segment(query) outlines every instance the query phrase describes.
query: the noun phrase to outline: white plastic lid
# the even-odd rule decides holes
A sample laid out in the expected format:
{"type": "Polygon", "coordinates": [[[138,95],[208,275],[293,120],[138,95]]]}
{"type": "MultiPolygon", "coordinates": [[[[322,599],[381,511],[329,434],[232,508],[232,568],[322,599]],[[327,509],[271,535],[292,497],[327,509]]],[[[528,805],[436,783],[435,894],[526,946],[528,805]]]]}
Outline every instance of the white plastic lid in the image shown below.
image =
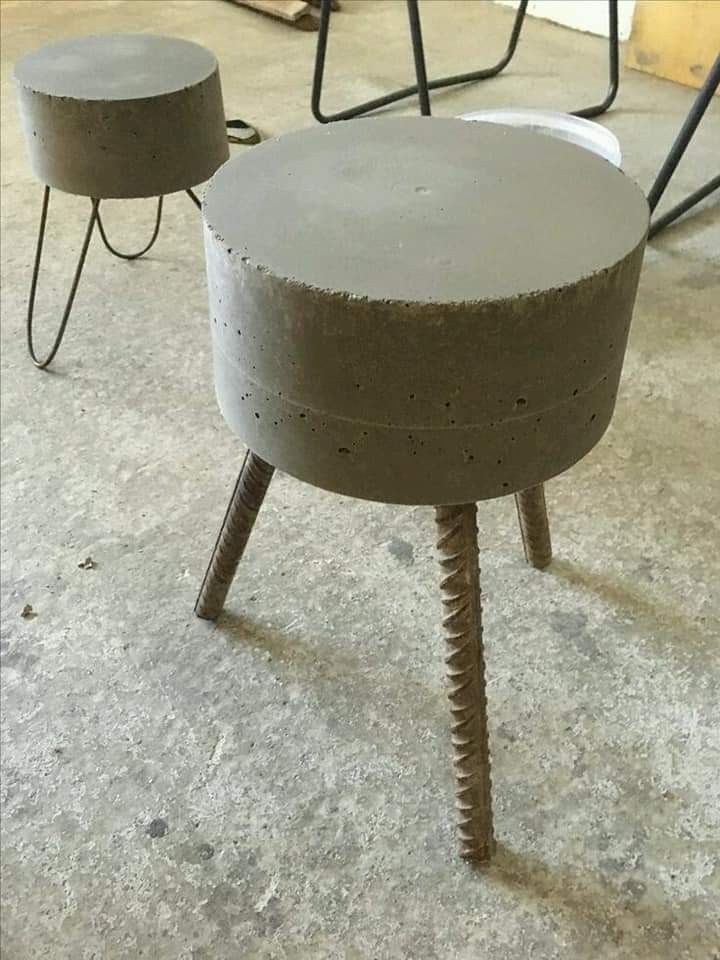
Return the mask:
{"type": "Polygon", "coordinates": [[[475,111],[461,115],[459,119],[500,124],[520,127],[571,142],[601,156],[615,166],[620,167],[622,158],[619,141],[611,131],[604,127],[587,119],[560,112],[531,108],[506,108],[475,111]]]}

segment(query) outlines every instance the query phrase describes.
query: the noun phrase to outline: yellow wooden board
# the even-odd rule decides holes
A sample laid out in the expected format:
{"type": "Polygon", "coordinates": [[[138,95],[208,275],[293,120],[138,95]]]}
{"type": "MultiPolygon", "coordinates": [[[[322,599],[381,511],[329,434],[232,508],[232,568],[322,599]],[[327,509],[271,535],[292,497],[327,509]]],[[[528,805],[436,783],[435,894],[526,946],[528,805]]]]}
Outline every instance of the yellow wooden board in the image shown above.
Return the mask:
{"type": "Polygon", "coordinates": [[[720,0],[636,0],[631,35],[626,47],[624,64],[629,67],[696,88],[700,87],[720,49],[720,0]]]}

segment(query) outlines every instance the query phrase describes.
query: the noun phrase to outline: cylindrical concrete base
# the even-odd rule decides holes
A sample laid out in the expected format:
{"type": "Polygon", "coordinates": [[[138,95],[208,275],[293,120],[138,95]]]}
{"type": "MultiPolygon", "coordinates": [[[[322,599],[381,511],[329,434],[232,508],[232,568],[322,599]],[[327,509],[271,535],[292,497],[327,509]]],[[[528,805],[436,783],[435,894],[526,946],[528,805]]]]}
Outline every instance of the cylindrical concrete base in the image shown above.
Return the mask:
{"type": "Polygon", "coordinates": [[[18,60],[14,75],[29,157],[34,174],[45,183],[66,192],[103,199],[157,196],[189,188],[208,179],[229,156],[217,60],[207,49],[188,41],[149,34],[103,34],[56,42],[18,60]]]}
{"type": "Polygon", "coordinates": [[[605,161],[569,144],[516,129],[444,119],[372,119],[305,131],[268,142],[223,167],[210,183],[204,208],[212,333],[218,401],[229,424],[264,460],[312,484],[352,496],[401,503],[465,503],[528,489],[567,469],[595,445],[611,421],[647,231],[648,206],[639,188],[605,161]]]}

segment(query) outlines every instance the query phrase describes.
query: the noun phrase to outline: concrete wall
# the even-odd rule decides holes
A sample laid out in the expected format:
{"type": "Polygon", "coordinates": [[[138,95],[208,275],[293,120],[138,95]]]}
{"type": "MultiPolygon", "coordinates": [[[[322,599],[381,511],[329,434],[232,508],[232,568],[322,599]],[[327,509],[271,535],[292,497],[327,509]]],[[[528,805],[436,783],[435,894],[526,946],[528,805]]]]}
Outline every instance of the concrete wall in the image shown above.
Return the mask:
{"type": "MultiPolygon", "coordinates": [[[[530,0],[527,11],[530,15],[546,19],[562,25],[583,31],[604,36],[608,36],[608,0],[530,0]]],[[[621,40],[625,40],[630,36],[635,0],[619,0],[618,7],[619,35],[621,40]]],[[[517,8],[519,0],[495,0],[500,4],[517,8]]]]}

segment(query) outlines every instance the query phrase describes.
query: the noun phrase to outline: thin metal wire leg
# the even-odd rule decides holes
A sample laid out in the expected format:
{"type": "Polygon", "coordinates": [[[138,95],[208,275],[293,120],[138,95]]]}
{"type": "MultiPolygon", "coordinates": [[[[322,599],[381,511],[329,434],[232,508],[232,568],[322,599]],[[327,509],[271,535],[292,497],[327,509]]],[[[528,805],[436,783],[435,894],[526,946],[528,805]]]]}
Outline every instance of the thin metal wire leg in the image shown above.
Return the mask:
{"type": "MultiPolygon", "coordinates": [[[[354,107],[331,114],[323,113],[321,107],[322,88],[331,13],[331,0],[322,0],[311,97],[311,108],[313,115],[318,122],[326,123],[350,119],[381,108],[419,93],[418,83],[366,102],[354,107]]],[[[502,58],[492,67],[428,81],[427,88],[431,90],[477,81],[495,76],[503,70],[513,57],[519,38],[529,0],[521,0],[513,24],[508,46],[502,58]]]]}
{"type": "Polygon", "coordinates": [[[499,74],[510,62],[514,55],[520,35],[526,12],[528,0],[521,0],[517,10],[506,51],[499,61],[491,67],[436,79],[429,81],[428,86],[430,90],[464,84],[491,78],[499,74]]]}
{"type": "Polygon", "coordinates": [[[195,605],[195,614],[202,619],[215,620],[221,612],[240,560],[248,543],[255,522],[275,469],[252,451],[248,451],[239,474],[208,566],[195,605]]]}
{"type": "Polygon", "coordinates": [[[421,116],[430,116],[431,114],[425,58],[423,46],[422,33],[418,7],[418,0],[407,0],[407,7],[413,52],[421,116]]]}
{"type": "MultiPolygon", "coordinates": [[[[664,192],[688,146],[720,83],[720,53],[716,58],[683,123],[665,159],[647,196],[651,212],[655,210],[664,192]]],[[[651,225],[649,236],[653,236],[665,226],[672,222],[720,185],[720,177],[714,177],[706,184],[651,225]]]]}
{"type": "Polygon", "coordinates": [[[448,86],[452,86],[492,78],[501,72],[513,58],[520,35],[526,12],[528,0],[521,0],[516,13],[507,48],[503,56],[497,63],[490,67],[478,70],[450,76],[430,81],[429,86],[430,90],[448,86]]]}
{"type": "Polygon", "coordinates": [[[44,192],[35,258],[28,301],[26,324],[26,334],[28,351],[33,362],[39,369],[46,369],[54,358],[62,342],[71,311],[91,240],[93,229],[98,218],[99,199],[91,199],[91,212],[75,272],[66,304],[52,348],[44,359],[40,359],[37,355],[33,339],[33,329],[34,309],[49,205],[50,187],[46,185],[44,192]]]}
{"type": "MultiPolygon", "coordinates": [[[[351,119],[384,107],[419,93],[423,84],[419,76],[416,84],[402,88],[394,92],[333,114],[323,114],[321,107],[322,88],[331,12],[331,0],[321,0],[321,11],[311,98],[311,108],[314,118],[322,123],[351,119]]],[[[514,55],[518,43],[529,0],[521,0],[517,10],[506,52],[498,62],[491,67],[427,81],[428,91],[479,81],[496,76],[508,65],[514,55]]],[[[574,115],[587,118],[598,116],[607,110],[615,100],[619,87],[619,40],[617,0],[608,0],[609,32],[608,44],[609,54],[609,87],[605,98],[601,103],[574,111],[574,115]]],[[[416,53],[415,39],[420,33],[417,0],[408,0],[408,9],[411,20],[411,36],[416,53]],[[417,16],[418,32],[413,32],[413,16],[417,16]],[[411,5],[415,6],[415,12],[411,13],[411,5]]],[[[429,103],[426,116],[430,114],[429,103]]]]}
{"type": "Polygon", "coordinates": [[[609,54],[609,86],[606,96],[602,102],[596,105],[574,111],[573,115],[585,118],[591,118],[600,115],[609,109],[617,94],[619,86],[619,42],[618,9],[617,0],[608,0],[609,32],[608,44],[609,54]]]}
{"type": "Polygon", "coordinates": [[[495,849],[491,795],[491,771],[488,736],[485,670],[482,636],[480,576],[477,543],[476,504],[435,507],[438,534],[437,551],[442,572],[441,591],[445,613],[443,623],[449,654],[446,658],[452,719],[452,739],[456,772],[456,803],[461,854],[463,858],[480,862],[489,860],[495,849]]]}
{"type": "Polygon", "coordinates": [[[548,518],[543,483],[514,494],[526,561],[539,570],[548,566],[552,559],[552,550],[548,518]]]}
{"type": "Polygon", "coordinates": [[[202,205],[201,201],[192,189],[186,189],[186,193],[193,203],[200,210],[202,205]]]}
{"type": "Polygon", "coordinates": [[[97,221],[98,227],[103,243],[110,253],[119,258],[127,260],[134,260],[139,258],[149,251],[157,239],[161,225],[163,204],[163,196],[159,196],[158,200],[156,216],[154,228],[151,238],[145,247],[136,253],[128,254],[119,251],[111,245],[107,237],[98,207],[97,221]]]}
{"type": "Polygon", "coordinates": [[[648,232],[648,239],[652,239],[659,232],[716,190],[720,189],[720,175],[714,177],[664,214],[653,221],[648,232]]]}
{"type": "Polygon", "coordinates": [[[339,118],[337,114],[333,115],[325,115],[321,109],[322,86],[327,48],[327,43],[331,12],[331,0],[322,0],[318,30],[311,96],[311,111],[318,122],[327,123],[339,118]]]}

